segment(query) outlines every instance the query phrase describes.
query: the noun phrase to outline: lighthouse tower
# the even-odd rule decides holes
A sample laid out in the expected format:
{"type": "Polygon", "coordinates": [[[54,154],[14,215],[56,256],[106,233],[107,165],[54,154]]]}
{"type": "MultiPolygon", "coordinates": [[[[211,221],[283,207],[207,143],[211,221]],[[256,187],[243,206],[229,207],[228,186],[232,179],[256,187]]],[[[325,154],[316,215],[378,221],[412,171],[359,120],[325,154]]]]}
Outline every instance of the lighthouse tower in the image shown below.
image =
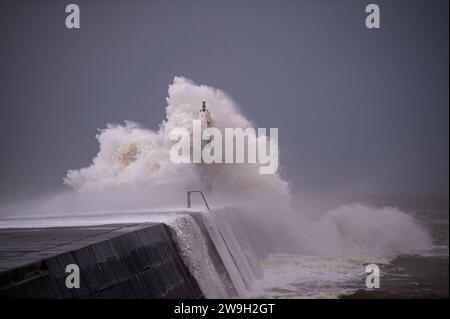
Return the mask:
{"type": "MultiPolygon", "coordinates": [[[[202,104],[202,108],[199,112],[199,118],[201,122],[201,128],[202,134],[204,130],[210,127],[211,127],[211,119],[209,111],[206,108],[206,102],[203,101],[202,104]]],[[[211,138],[205,139],[202,138],[202,148],[211,141],[211,138]]]]}
{"type": "Polygon", "coordinates": [[[206,108],[206,102],[203,101],[202,104],[202,108],[199,113],[199,118],[201,121],[201,126],[202,130],[211,127],[211,119],[209,111],[206,108]]]}

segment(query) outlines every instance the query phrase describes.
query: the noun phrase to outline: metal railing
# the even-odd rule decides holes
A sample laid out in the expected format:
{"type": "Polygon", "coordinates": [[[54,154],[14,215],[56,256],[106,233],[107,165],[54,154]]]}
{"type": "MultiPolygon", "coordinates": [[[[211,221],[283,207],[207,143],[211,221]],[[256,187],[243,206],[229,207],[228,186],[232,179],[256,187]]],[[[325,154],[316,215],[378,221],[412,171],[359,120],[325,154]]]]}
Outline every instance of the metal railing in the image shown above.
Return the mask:
{"type": "Polygon", "coordinates": [[[202,191],[196,190],[193,191],[187,191],[187,207],[190,208],[191,208],[191,193],[200,193],[201,196],[209,212],[210,208],[202,191]]]}

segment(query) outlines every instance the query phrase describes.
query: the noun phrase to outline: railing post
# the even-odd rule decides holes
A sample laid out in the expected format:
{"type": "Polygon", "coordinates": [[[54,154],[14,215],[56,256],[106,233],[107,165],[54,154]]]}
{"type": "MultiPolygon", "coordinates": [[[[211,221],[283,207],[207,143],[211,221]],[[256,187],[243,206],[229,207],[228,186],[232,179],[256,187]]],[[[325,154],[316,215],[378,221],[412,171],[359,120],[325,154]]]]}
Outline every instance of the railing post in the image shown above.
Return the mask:
{"type": "Polygon", "coordinates": [[[201,191],[200,192],[200,193],[206,206],[209,211],[210,209],[210,208],[207,202],[205,197],[201,191]]]}
{"type": "Polygon", "coordinates": [[[187,193],[187,207],[190,208],[191,208],[191,201],[190,197],[191,193],[189,190],[187,193]]]}

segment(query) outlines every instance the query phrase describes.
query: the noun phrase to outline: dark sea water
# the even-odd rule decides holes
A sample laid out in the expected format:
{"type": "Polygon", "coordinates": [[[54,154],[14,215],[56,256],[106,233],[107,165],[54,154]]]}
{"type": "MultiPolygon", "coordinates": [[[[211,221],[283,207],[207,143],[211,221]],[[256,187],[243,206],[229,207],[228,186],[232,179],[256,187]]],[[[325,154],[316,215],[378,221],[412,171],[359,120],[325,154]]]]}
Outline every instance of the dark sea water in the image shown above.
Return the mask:
{"type": "MultiPolygon", "coordinates": [[[[378,207],[389,206],[396,207],[414,216],[428,230],[432,237],[434,246],[433,250],[424,255],[400,255],[389,263],[380,266],[380,289],[359,289],[355,293],[341,298],[449,298],[449,199],[448,194],[409,194],[407,195],[375,196],[366,196],[359,201],[378,207]]],[[[360,282],[359,287],[364,285],[360,282]]]]}

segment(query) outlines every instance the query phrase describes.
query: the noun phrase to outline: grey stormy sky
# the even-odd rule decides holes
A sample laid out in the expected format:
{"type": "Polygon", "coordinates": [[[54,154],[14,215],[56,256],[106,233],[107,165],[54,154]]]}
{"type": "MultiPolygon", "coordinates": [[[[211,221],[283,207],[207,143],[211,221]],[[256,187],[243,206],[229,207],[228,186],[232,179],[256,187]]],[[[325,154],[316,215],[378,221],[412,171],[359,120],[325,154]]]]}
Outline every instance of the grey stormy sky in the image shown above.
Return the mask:
{"type": "Polygon", "coordinates": [[[154,130],[164,117],[165,98],[167,87],[175,75],[185,76],[195,81],[222,89],[238,103],[244,114],[260,127],[279,127],[282,174],[294,187],[305,191],[402,193],[409,192],[448,192],[449,179],[448,4],[446,0],[400,1],[228,0],[72,1],[81,7],[81,30],[65,29],[65,7],[70,1],[48,1],[0,0],[0,201],[8,202],[60,188],[67,169],[87,166],[99,148],[94,135],[109,122],[120,122],[126,119],[137,121],[154,130]],[[381,7],[381,30],[365,29],[365,6],[373,1],[381,7]]]}

